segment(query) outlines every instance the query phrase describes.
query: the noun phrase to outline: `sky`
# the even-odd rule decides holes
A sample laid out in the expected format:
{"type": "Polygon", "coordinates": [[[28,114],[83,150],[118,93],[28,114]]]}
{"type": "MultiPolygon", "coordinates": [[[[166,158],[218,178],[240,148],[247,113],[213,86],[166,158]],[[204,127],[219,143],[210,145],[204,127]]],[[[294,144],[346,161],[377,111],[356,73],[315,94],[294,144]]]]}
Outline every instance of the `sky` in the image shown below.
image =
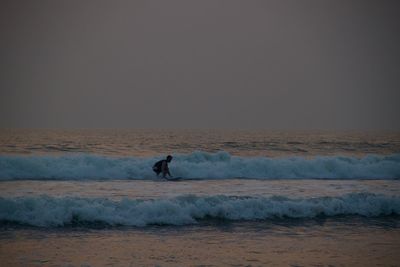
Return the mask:
{"type": "Polygon", "coordinates": [[[306,0],[249,1],[219,0],[191,1],[157,1],[47,0],[33,1],[8,0],[0,2],[0,128],[221,128],[287,130],[400,130],[400,25],[398,1],[306,0]]]}

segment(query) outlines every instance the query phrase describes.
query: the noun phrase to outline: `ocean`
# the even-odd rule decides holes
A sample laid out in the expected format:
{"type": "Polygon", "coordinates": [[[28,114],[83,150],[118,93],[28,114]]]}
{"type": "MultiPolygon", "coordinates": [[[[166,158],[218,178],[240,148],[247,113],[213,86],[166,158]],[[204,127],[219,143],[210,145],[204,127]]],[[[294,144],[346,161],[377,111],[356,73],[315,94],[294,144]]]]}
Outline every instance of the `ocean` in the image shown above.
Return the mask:
{"type": "Polygon", "coordinates": [[[95,129],[71,130],[33,129],[0,129],[0,261],[2,266],[400,266],[400,133],[386,132],[273,131],[259,130],[129,130],[95,129]],[[172,175],[182,179],[170,182],[158,176],[152,171],[152,164],[170,154],[174,157],[169,166],[172,175]]]}

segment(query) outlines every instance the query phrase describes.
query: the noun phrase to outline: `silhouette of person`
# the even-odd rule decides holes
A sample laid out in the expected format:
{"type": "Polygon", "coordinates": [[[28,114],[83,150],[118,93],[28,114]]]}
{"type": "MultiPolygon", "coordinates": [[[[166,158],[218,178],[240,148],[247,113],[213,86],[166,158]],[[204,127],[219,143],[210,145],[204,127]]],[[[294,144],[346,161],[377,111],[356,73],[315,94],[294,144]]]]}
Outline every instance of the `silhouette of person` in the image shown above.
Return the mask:
{"type": "Polygon", "coordinates": [[[173,158],[171,155],[168,155],[166,158],[166,159],[161,160],[157,162],[153,165],[153,170],[157,175],[158,176],[161,172],[163,178],[166,178],[166,175],[169,175],[169,177],[172,177],[169,170],[168,163],[170,163],[173,158]]]}

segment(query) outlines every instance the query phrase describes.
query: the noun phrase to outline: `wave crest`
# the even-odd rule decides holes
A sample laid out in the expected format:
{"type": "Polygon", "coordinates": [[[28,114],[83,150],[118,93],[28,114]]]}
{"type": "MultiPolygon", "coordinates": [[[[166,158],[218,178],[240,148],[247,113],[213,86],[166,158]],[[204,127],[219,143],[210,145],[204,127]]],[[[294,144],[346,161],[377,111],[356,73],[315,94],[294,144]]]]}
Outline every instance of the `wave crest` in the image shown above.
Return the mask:
{"type": "MultiPolygon", "coordinates": [[[[368,179],[400,179],[400,153],[386,156],[370,155],[361,158],[345,156],[319,156],[311,158],[297,157],[276,158],[260,157],[245,157],[233,156],[225,152],[212,153],[200,152],[194,152],[190,154],[176,155],[169,166],[173,175],[192,179],[245,178],[271,179],[280,178],[300,179],[309,178],[352,179],[364,178],[368,179]]],[[[137,157],[111,157],[88,154],[68,154],[57,156],[12,156],[6,155],[0,156],[0,180],[29,179],[119,179],[148,179],[156,177],[150,168],[160,157],[141,158],[137,157]]]]}
{"type": "Polygon", "coordinates": [[[367,193],[354,193],[338,197],[331,197],[290,199],[285,197],[277,196],[267,198],[263,197],[241,197],[213,196],[203,197],[191,195],[181,196],[169,199],[144,200],[130,199],[123,199],[119,201],[113,201],[108,199],[74,198],[57,198],[48,196],[13,198],[0,198],[0,221],[43,227],[96,224],[136,226],[159,225],[181,225],[194,224],[204,219],[213,218],[231,220],[264,220],[274,218],[313,218],[319,216],[356,215],[371,217],[400,214],[400,198],[395,196],[386,196],[367,193]]]}

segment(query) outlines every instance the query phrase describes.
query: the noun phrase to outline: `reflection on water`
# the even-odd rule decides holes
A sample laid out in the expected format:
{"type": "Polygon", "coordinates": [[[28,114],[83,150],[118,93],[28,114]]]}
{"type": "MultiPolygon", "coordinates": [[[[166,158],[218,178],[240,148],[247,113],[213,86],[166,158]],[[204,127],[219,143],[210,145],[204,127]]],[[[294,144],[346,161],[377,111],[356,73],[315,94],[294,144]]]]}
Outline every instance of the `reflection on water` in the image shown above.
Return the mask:
{"type": "Polygon", "coordinates": [[[289,156],[338,155],[392,154],[400,152],[400,133],[384,133],[372,132],[368,133],[350,132],[285,132],[229,130],[116,130],[108,129],[84,130],[12,129],[0,129],[0,154],[66,153],[73,152],[125,156],[148,156],[173,153],[191,153],[197,150],[209,152],[226,151],[233,155],[248,156],[289,156]]]}
{"type": "Polygon", "coordinates": [[[218,180],[194,180],[175,182],[169,182],[161,179],[157,181],[134,180],[92,181],[4,181],[0,183],[1,197],[29,196],[36,196],[45,195],[61,197],[94,197],[114,199],[128,198],[137,199],[148,199],[167,198],[190,194],[201,196],[216,195],[241,196],[262,196],[267,197],[275,195],[290,197],[313,197],[336,196],[344,195],[350,193],[368,192],[376,194],[380,194],[397,196],[400,195],[400,180],[288,180],[254,180],[240,179],[218,180]]]}
{"type": "Polygon", "coordinates": [[[34,266],[38,265],[55,266],[217,266],[377,266],[396,266],[400,260],[398,252],[400,248],[399,219],[369,219],[357,217],[345,218],[305,220],[222,223],[217,222],[206,225],[179,227],[149,227],[144,229],[126,228],[115,228],[95,230],[79,229],[42,230],[38,229],[14,228],[13,232],[0,230],[0,257],[4,266],[34,266]]]}

